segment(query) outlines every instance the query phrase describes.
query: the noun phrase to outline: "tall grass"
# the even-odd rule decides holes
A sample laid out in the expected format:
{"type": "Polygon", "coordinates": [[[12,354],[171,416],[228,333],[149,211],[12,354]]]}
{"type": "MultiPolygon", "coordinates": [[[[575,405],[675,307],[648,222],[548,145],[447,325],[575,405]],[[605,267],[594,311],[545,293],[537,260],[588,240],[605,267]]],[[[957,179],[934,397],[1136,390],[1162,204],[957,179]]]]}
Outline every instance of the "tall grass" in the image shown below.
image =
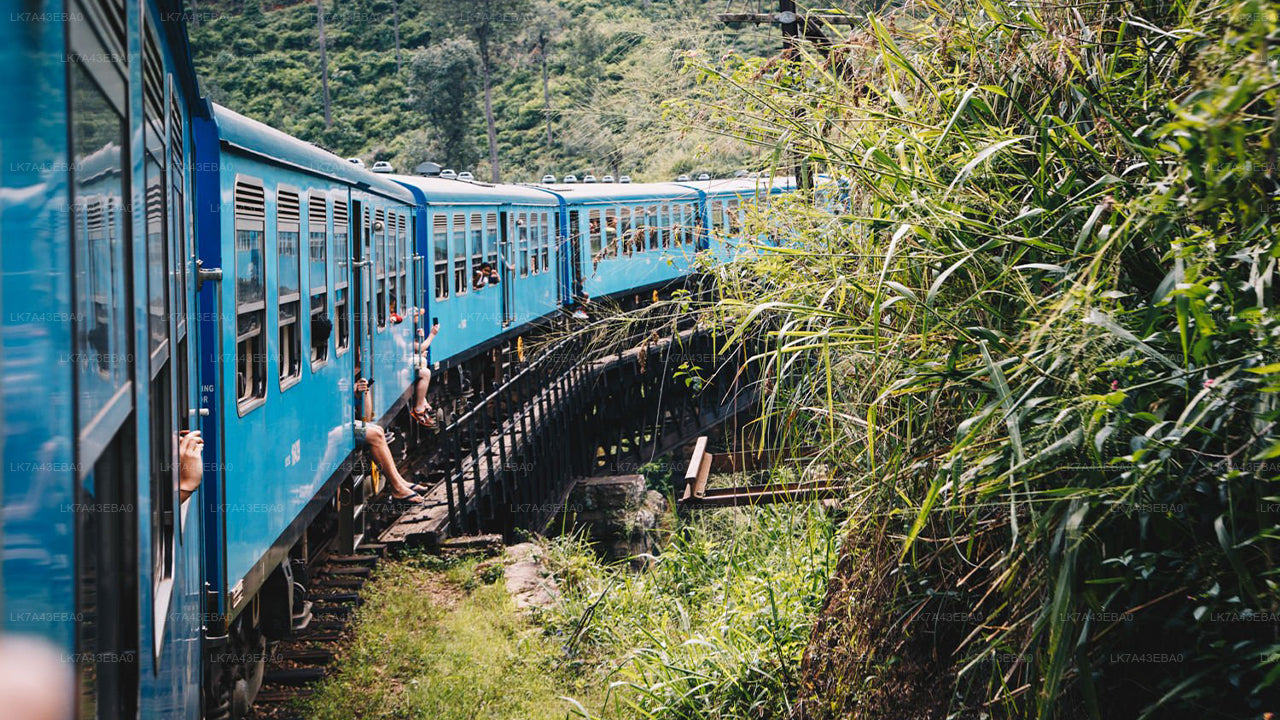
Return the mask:
{"type": "Polygon", "coordinates": [[[647,720],[738,720],[785,717],[796,692],[801,655],[837,556],[835,523],[816,506],[733,510],[697,516],[682,524],[645,573],[601,565],[581,539],[566,535],[551,542],[547,559],[564,589],[564,601],[546,610],[541,619],[549,634],[560,639],[571,667],[580,673],[601,703],[581,702],[580,716],[595,718],[641,718],[647,720]]]}
{"type": "MultiPolygon", "coordinates": [[[[827,177],[816,198],[798,195],[748,219],[750,227],[782,239],[782,247],[721,270],[721,298],[706,316],[726,328],[727,345],[763,327],[775,342],[760,358],[773,378],[763,422],[804,443],[821,438],[824,461],[854,480],[861,530],[892,540],[887,636],[858,639],[872,649],[892,647],[896,637],[931,632],[953,713],[982,711],[997,717],[1248,717],[1273,708],[1280,676],[1280,596],[1277,592],[1280,348],[1276,303],[1280,28],[1274,3],[1221,1],[1032,3],[992,0],[954,4],[924,0],[877,13],[826,53],[806,46],[790,57],[691,64],[703,81],[701,98],[671,102],[669,110],[730,136],[802,156],[827,177]]],[[[893,700],[872,690],[863,698],[823,698],[812,707],[886,708],[893,700]]]]}

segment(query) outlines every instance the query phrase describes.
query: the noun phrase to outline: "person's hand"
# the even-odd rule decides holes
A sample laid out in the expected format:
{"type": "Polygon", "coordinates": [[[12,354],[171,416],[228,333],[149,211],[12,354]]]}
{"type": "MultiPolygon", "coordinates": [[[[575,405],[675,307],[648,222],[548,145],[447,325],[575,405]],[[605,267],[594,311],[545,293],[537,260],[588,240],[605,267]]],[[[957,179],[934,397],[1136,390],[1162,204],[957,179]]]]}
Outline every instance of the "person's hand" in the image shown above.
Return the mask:
{"type": "Polygon", "coordinates": [[[418,337],[420,338],[424,338],[425,336],[425,332],[422,327],[418,327],[416,332],[418,337]]]}
{"type": "Polygon", "coordinates": [[[439,325],[432,325],[432,326],[429,332],[432,337],[436,336],[439,331],[439,325]]]}
{"type": "Polygon", "coordinates": [[[183,434],[179,442],[179,486],[181,500],[185,500],[200,487],[203,475],[203,462],[202,458],[203,442],[200,431],[196,430],[183,434]]]}
{"type": "Polygon", "coordinates": [[[368,382],[365,378],[361,378],[356,381],[354,388],[356,392],[364,392],[368,390],[368,382]]]}

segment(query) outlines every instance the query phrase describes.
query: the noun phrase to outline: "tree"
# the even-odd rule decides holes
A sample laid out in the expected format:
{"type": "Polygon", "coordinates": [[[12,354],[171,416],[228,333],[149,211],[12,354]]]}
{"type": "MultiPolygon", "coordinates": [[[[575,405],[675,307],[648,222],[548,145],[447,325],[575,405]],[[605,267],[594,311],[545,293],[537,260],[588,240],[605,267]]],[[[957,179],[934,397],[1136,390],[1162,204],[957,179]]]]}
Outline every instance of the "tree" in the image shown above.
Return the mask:
{"type": "Polygon", "coordinates": [[[492,100],[492,73],[495,45],[503,45],[511,35],[510,28],[517,26],[527,17],[529,0],[443,0],[434,4],[435,15],[442,24],[464,30],[468,34],[474,36],[478,47],[484,94],[484,108],[488,139],[491,182],[500,182],[500,170],[498,156],[497,137],[492,100]]]}
{"type": "Polygon", "coordinates": [[[432,144],[444,153],[441,157],[431,159],[444,165],[457,168],[471,168],[480,158],[474,142],[473,128],[476,116],[478,87],[476,81],[481,65],[481,59],[475,44],[467,38],[453,38],[414,53],[409,65],[413,104],[426,118],[431,127],[431,134],[439,140],[432,144]]]}

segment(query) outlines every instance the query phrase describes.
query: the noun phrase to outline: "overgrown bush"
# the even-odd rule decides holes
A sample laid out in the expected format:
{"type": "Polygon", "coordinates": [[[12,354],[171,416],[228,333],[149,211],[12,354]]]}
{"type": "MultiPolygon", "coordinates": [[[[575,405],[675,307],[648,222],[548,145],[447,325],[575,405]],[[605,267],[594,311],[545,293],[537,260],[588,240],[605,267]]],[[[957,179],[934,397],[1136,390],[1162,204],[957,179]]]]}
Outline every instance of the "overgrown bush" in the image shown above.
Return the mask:
{"type": "Polygon", "coordinates": [[[782,239],[782,247],[721,271],[723,297],[707,316],[743,334],[766,327],[777,343],[763,358],[773,379],[767,421],[800,440],[824,439],[823,461],[853,478],[861,529],[892,540],[890,605],[879,609],[893,630],[876,638],[845,628],[869,653],[881,681],[851,684],[848,697],[809,697],[811,717],[933,717],[896,701],[890,682],[907,638],[928,637],[955,717],[1246,718],[1275,709],[1280,673],[1280,596],[1277,592],[1280,348],[1276,303],[1280,35],[1275,4],[1213,0],[1203,2],[945,3],[926,0],[888,9],[827,50],[805,45],[789,56],[698,66],[705,97],[671,106],[694,121],[775,149],[780,160],[798,152],[818,172],[817,209],[804,194],[749,218],[750,227],[782,239]]]}

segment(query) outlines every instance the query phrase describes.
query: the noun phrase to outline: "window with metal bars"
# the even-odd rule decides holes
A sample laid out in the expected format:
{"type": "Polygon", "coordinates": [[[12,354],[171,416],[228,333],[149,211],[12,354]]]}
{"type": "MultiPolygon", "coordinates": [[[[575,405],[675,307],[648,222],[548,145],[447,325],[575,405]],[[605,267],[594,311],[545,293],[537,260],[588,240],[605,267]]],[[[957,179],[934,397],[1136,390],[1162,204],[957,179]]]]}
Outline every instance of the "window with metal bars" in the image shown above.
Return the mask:
{"type": "Polygon", "coordinates": [[[313,190],[307,195],[308,277],[310,304],[310,359],[313,369],[327,361],[332,326],[328,314],[328,202],[324,194],[313,190]]]}
{"type": "Polygon", "coordinates": [[[466,241],[466,215],[462,213],[451,214],[451,223],[449,235],[449,244],[452,249],[454,273],[454,296],[460,296],[466,294],[468,281],[467,268],[466,241]]]}
{"type": "Polygon", "coordinates": [[[449,219],[447,215],[438,214],[433,217],[432,234],[434,273],[434,298],[439,301],[447,300],[450,296],[449,289],[449,266],[448,243],[449,219]]]}
{"type": "Polygon", "coordinates": [[[349,290],[349,262],[350,258],[349,235],[349,212],[347,198],[338,196],[333,203],[333,252],[335,265],[334,282],[334,327],[336,354],[341,355],[349,349],[351,324],[349,290]]]}
{"type": "Polygon", "coordinates": [[[300,197],[296,189],[280,185],[277,190],[276,213],[278,304],[278,330],[279,376],[282,390],[291,386],[301,378],[301,343],[300,320],[301,293],[300,282],[300,228],[301,222],[300,197]]]}
{"type": "Polygon", "coordinates": [[[263,333],[265,324],[265,285],[264,276],[265,230],[265,195],[260,179],[237,179],[235,194],[235,233],[237,386],[237,399],[242,412],[246,411],[256,402],[266,397],[266,351],[263,333]]]}

